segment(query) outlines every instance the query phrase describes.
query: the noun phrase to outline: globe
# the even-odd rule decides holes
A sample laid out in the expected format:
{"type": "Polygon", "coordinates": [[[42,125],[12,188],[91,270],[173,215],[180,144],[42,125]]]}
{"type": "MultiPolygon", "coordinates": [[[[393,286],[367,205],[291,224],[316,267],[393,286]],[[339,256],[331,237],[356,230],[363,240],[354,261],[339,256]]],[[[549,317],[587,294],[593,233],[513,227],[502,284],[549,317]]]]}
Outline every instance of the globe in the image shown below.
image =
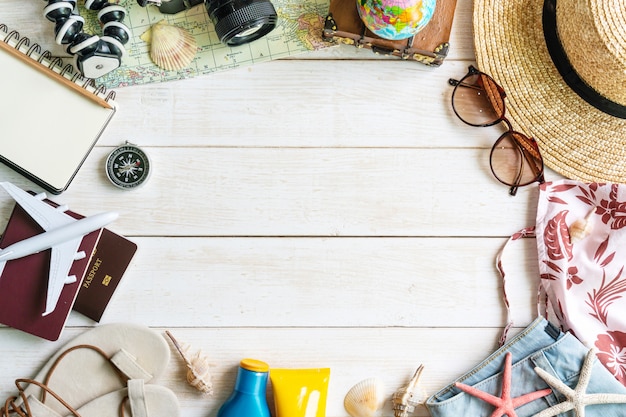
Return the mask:
{"type": "Polygon", "coordinates": [[[435,10],[436,0],[356,0],[357,4],[357,8],[361,19],[369,30],[381,38],[392,40],[399,40],[409,38],[418,33],[431,19],[435,10]]]}

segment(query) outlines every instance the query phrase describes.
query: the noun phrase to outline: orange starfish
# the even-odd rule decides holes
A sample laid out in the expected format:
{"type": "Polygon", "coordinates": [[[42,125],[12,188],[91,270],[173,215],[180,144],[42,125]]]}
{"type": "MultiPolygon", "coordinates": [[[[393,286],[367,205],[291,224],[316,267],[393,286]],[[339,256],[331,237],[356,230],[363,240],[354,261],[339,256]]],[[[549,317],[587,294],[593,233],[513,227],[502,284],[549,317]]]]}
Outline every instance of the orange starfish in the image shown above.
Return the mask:
{"type": "Polygon", "coordinates": [[[514,398],[510,397],[511,385],[512,355],[509,351],[505,357],[505,366],[503,372],[502,389],[501,396],[497,397],[486,392],[477,389],[468,385],[457,382],[455,386],[469,394],[478,398],[496,407],[490,417],[502,417],[505,415],[509,417],[518,417],[514,409],[552,393],[549,388],[533,392],[514,398]]]}

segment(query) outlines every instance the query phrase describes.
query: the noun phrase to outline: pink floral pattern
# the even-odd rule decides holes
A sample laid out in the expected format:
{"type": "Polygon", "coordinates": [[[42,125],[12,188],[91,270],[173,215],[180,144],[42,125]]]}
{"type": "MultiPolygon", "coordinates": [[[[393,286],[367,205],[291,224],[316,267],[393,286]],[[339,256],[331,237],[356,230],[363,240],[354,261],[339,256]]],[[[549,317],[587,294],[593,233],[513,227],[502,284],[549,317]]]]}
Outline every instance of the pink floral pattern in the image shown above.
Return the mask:
{"type": "Polygon", "coordinates": [[[566,217],[569,211],[565,210],[559,212],[552,218],[548,221],[544,230],[544,243],[547,249],[547,255],[552,260],[558,260],[567,258],[568,262],[572,257],[572,244],[570,243],[570,239],[568,227],[566,223],[566,217]]]}
{"type": "Polygon", "coordinates": [[[599,349],[598,357],[622,384],[626,385],[626,275],[623,270],[626,263],[626,185],[593,183],[587,184],[572,180],[564,180],[541,184],[536,229],[541,281],[542,288],[548,299],[547,307],[540,308],[547,316],[550,312],[565,330],[569,330],[589,346],[594,345],[599,349]],[[571,243],[569,229],[572,223],[587,216],[591,212],[592,232],[584,239],[571,243]]]}
{"type": "Polygon", "coordinates": [[[602,276],[602,281],[598,289],[594,288],[591,293],[587,293],[588,300],[586,302],[592,311],[590,314],[599,321],[606,326],[608,326],[608,309],[613,303],[621,298],[620,294],[626,291],[626,280],[620,280],[623,269],[623,266],[616,277],[605,285],[606,277],[602,276]]]}
{"type": "Polygon", "coordinates": [[[626,333],[618,331],[608,331],[607,333],[598,335],[595,345],[598,350],[597,356],[600,360],[615,376],[622,384],[626,385],[626,333]]]}

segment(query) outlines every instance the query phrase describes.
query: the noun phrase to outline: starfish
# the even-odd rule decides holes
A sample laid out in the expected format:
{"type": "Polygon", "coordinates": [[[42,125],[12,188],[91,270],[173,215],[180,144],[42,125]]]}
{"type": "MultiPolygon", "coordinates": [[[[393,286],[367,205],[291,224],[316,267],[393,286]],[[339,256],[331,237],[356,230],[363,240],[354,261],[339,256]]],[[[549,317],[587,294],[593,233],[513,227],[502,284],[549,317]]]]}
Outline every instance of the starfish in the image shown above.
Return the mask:
{"type": "Polygon", "coordinates": [[[551,386],[563,394],[567,400],[542,411],[532,417],[553,417],[570,410],[575,410],[576,417],[585,417],[585,406],[599,404],[626,404],[626,394],[603,393],[587,394],[586,391],[591,376],[593,363],[596,355],[595,351],[592,347],[587,354],[580,372],[578,383],[575,389],[571,388],[557,378],[537,366],[534,371],[551,386]]]}
{"type": "Polygon", "coordinates": [[[496,407],[490,417],[501,417],[505,415],[509,417],[518,417],[514,409],[542,397],[546,396],[552,392],[549,388],[537,391],[513,398],[510,397],[511,385],[512,354],[508,351],[505,357],[505,366],[503,372],[502,389],[501,396],[497,397],[486,392],[477,389],[468,385],[457,382],[455,386],[469,394],[478,398],[496,407]]]}

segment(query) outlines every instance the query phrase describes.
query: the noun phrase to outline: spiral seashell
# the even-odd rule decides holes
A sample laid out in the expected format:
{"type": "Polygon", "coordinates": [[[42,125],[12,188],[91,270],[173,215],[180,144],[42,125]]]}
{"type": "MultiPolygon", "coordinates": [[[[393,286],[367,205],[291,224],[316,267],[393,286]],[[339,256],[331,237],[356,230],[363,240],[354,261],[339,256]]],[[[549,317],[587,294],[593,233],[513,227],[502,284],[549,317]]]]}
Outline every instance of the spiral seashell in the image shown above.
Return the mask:
{"type": "Polygon", "coordinates": [[[209,374],[210,364],[208,358],[199,350],[192,355],[189,354],[190,346],[184,343],[178,342],[169,331],[166,331],[166,335],[168,336],[183,359],[187,367],[186,378],[189,385],[206,394],[212,394],[213,392],[210,372],[209,374]]]}
{"type": "Polygon", "coordinates": [[[422,388],[418,384],[422,372],[424,367],[420,364],[408,384],[400,388],[394,393],[392,398],[394,414],[394,417],[407,417],[414,411],[416,406],[423,403],[426,395],[422,388]]]}
{"type": "Polygon", "coordinates": [[[573,244],[580,241],[586,237],[592,232],[594,224],[591,218],[595,210],[593,209],[583,218],[579,219],[575,221],[570,225],[569,230],[570,243],[573,244]]]}
{"type": "Polygon", "coordinates": [[[377,412],[384,405],[384,398],[383,387],[380,381],[375,378],[369,378],[358,383],[349,390],[344,399],[344,407],[351,417],[371,417],[375,416],[377,412]]]}
{"type": "Polygon", "coordinates": [[[179,70],[188,66],[194,58],[197,52],[197,43],[195,37],[188,31],[180,27],[170,24],[164,19],[153,25],[139,37],[150,45],[150,56],[153,62],[159,67],[168,71],[175,70],[179,70]]]}

